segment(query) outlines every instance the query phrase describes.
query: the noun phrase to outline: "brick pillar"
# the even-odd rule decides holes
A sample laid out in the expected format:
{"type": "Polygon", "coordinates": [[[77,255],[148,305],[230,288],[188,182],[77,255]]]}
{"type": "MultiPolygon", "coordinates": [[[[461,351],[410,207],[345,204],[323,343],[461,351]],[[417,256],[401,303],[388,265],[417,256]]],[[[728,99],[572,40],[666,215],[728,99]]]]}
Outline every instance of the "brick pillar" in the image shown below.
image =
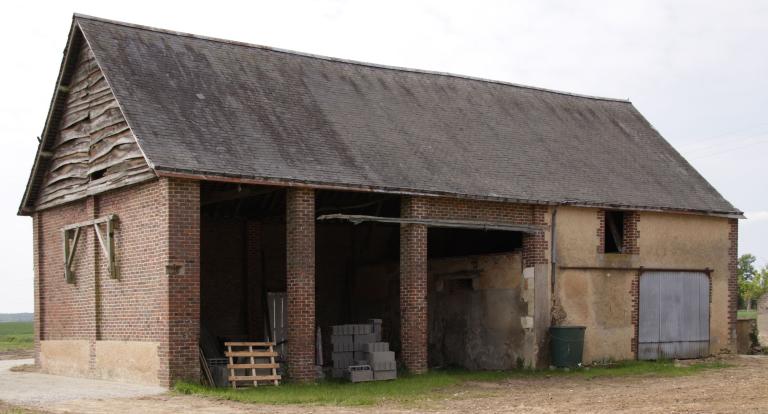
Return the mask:
{"type": "Polygon", "coordinates": [[[730,245],[728,251],[728,317],[729,343],[733,351],[736,351],[737,342],[736,327],[738,303],[738,224],[738,219],[729,219],[729,239],[730,245]]]}
{"type": "Polygon", "coordinates": [[[299,381],[310,381],[316,379],[315,360],[315,203],[314,191],[310,189],[288,189],[286,199],[286,222],[287,264],[286,271],[288,308],[287,313],[287,346],[288,372],[291,379],[299,381]]]}
{"type": "Polygon", "coordinates": [[[166,227],[155,231],[164,231],[167,238],[165,275],[167,282],[167,302],[164,313],[167,320],[168,335],[162,338],[160,347],[161,371],[159,377],[161,384],[170,386],[177,380],[197,381],[200,377],[198,349],[200,326],[200,194],[199,182],[195,181],[175,179],[161,179],[162,198],[166,202],[165,221],[166,227]]]}
{"type": "MultiPolygon", "coordinates": [[[[412,373],[423,373],[427,371],[427,322],[428,318],[427,301],[427,229],[426,225],[402,224],[400,232],[400,300],[401,322],[401,359],[407,369],[412,373]]],[[[424,218],[427,200],[422,198],[403,197],[401,201],[401,217],[408,218],[424,218]]]]}

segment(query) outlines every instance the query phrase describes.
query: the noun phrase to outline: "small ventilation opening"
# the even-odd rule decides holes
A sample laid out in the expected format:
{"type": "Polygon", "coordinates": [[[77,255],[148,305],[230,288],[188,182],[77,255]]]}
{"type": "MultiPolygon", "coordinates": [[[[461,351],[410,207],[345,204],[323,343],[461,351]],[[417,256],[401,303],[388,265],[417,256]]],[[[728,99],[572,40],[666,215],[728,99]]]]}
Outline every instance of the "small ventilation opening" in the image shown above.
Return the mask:
{"type": "Polygon", "coordinates": [[[624,228],[624,212],[618,211],[609,211],[605,212],[604,253],[623,253],[624,228]]]}
{"type": "Polygon", "coordinates": [[[93,181],[103,178],[105,174],[106,170],[107,169],[103,169],[95,171],[91,173],[90,174],[90,180],[93,181]]]}

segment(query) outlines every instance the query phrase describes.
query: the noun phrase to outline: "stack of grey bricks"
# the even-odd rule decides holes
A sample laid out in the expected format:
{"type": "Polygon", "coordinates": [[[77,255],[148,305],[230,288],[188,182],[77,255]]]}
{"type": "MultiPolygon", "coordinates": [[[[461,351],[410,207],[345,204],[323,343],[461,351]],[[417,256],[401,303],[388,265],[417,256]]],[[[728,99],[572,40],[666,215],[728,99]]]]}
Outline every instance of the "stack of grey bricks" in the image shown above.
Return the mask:
{"type": "Polygon", "coordinates": [[[396,378],[396,364],[394,352],[390,351],[388,342],[381,342],[381,319],[371,319],[365,324],[357,324],[337,325],[332,327],[331,341],[333,348],[332,358],[333,362],[333,369],[332,374],[334,378],[346,378],[354,382],[378,380],[388,380],[396,378]]]}

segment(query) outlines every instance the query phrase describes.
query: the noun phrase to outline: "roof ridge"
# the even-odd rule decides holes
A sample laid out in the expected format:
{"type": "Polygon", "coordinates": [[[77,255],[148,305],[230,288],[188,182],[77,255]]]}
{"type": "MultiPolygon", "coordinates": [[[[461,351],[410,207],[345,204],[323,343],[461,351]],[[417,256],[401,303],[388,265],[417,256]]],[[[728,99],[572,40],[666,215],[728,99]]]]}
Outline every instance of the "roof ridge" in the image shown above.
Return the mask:
{"type": "Polygon", "coordinates": [[[373,68],[420,74],[434,75],[496,84],[537,91],[587,99],[625,103],[632,104],[629,99],[614,98],[575,93],[539,87],[492,79],[452,73],[395,66],[320,55],[238,41],[195,34],[130,23],[77,13],[73,13],[73,19],[82,19],[95,21],[138,29],[214,42],[223,43],[238,46],[259,49],[279,53],[283,53],[298,56],[373,68]]]}

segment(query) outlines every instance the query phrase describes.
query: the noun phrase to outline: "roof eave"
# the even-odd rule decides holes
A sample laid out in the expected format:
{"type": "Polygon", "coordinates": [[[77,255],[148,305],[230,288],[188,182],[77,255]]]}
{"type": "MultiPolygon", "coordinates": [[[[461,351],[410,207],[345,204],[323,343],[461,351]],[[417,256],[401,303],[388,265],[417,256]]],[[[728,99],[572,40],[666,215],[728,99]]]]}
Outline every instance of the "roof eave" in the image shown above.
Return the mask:
{"type": "Polygon", "coordinates": [[[539,200],[489,195],[468,194],[407,188],[324,182],[286,178],[248,176],[236,174],[188,170],[155,165],[155,172],[159,177],[178,178],[202,181],[240,183],[241,184],[307,188],[325,190],[372,192],[401,195],[433,197],[446,197],[477,200],[552,206],[569,206],[576,207],[639,211],[660,212],[714,216],[728,218],[745,219],[742,211],[729,211],[697,210],[696,209],[604,203],[599,203],[576,200],[539,200]]]}

